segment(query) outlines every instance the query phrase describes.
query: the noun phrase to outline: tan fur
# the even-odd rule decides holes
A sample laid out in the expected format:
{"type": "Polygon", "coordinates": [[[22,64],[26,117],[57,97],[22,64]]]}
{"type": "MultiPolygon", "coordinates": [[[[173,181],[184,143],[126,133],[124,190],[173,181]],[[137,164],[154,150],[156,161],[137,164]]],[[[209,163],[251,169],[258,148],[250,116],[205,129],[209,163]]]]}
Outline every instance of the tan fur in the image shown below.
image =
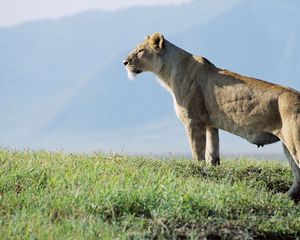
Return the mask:
{"type": "Polygon", "coordinates": [[[149,71],[154,73],[173,96],[175,111],[177,115],[184,124],[192,151],[194,160],[205,160],[213,164],[219,164],[219,142],[218,129],[222,129],[244,138],[250,142],[259,146],[276,142],[280,140],[283,142],[284,151],[288,158],[294,174],[294,183],[289,192],[290,196],[295,199],[300,199],[300,94],[295,90],[253,78],[243,76],[217,67],[203,57],[193,55],[168,42],[160,33],[156,33],[146,39],[128,56],[124,62],[128,71],[139,73],[143,71],[149,71]]]}

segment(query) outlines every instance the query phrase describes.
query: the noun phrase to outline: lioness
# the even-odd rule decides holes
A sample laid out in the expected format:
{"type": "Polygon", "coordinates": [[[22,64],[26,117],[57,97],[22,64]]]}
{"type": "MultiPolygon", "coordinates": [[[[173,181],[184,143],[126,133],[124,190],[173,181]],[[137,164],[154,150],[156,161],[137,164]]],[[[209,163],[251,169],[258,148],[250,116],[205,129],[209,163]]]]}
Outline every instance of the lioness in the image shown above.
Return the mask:
{"type": "Polygon", "coordinates": [[[153,72],[160,80],[161,84],[173,95],[175,111],[178,117],[184,124],[192,152],[193,160],[205,160],[214,165],[219,164],[219,142],[218,129],[222,129],[239,136],[258,146],[282,141],[284,152],[293,170],[294,182],[289,192],[290,197],[300,201],[300,94],[295,90],[253,78],[247,77],[219,68],[203,57],[192,55],[169,42],[159,32],[148,37],[135,48],[123,62],[130,76],[147,71],[153,72]]]}

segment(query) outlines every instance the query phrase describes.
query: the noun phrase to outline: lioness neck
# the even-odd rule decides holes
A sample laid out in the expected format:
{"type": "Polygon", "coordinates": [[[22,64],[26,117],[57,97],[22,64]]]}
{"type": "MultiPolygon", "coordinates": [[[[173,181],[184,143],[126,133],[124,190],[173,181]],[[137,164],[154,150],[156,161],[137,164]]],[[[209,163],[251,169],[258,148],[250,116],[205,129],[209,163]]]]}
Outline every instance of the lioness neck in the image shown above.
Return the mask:
{"type": "Polygon", "coordinates": [[[183,71],[183,66],[187,64],[186,63],[188,59],[194,57],[189,53],[171,43],[167,41],[165,41],[165,48],[162,57],[162,67],[159,72],[155,73],[163,83],[169,90],[173,90],[174,80],[177,78],[175,77],[181,75],[180,72],[183,71]]]}
{"type": "Polygon", "coordinates": [[[193,83],[191,81],[199,79],[199,70],[204,72],[207,67],[214,67],[214,65],[204,58],[199,56],[195,56],[167,41],[165,41],[165,48],[162,57],[162,67],[159,72],[155,73],[158,77],[162,85],[174,94],[177,91],[176,86],[182,86],[184,81],[190,81],[185,83],[185,85],[189,85],[193,83]],[[187,77],[187,71],[189,77],[187,77]]]}

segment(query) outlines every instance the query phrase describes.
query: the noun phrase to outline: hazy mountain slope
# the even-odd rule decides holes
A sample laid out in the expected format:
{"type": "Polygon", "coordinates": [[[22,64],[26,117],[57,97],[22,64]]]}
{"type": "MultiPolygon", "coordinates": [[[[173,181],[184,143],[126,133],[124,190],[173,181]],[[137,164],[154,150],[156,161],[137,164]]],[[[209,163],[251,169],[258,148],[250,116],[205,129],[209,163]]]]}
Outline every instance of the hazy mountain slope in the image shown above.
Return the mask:
{"type": "MultiPolygon", "coordinates": [[[[298,80],[300,73],[300,48],[296,45],[299,41],[299,6],[292,2],[274,1],[270,3],[263,3],[259,1],[221,1],[214,1],[196,1],[182,6],[162,7],[138,7],[115,12],[105,12],[97,11],[84,13],[54,21],[43,21],[24,24],[16,27],[0,29],[0,104],[2,115],[0,119],[0,144],[4,146],[39,146],[83,150],[96,148],[113,150],[122,148],[139,151],[165,152],[169,151],[186,152],[188,148],[183,129],[174,115],[171,98],[157,83],[151,74],[142,75],[134,82],[128,81],[121,61],[135,45],[147,35],[160,30],[172,42],[194,53],[206,56],[218,66],[300,89],[298,80]]],[[[232,149],[232,139],[225,135],[224,151],[239,152],[236,148],[232,149]]],[[[242,151],[252,151],[253,147],[244,148],[239,145],[242,151]]]]}
{"type": "Polygon", "coordinates": [[[208,24],[190,28],[174,37],[180,45],[194,53],[198,53],[206,56],[218,66],[230,69],[246,75],[254,76],[266,79],[270,81],[292,86],[299,89],[300,83],[298,80],[300,75],[300,49],[298,44],[300,36],[299,21],[300,7],[295,9],[293,5],[282,6],[281,1],[276,1],[260,3],[257,1],[248,1],[229,10],[219,17],[211,20],[208,24]]]}

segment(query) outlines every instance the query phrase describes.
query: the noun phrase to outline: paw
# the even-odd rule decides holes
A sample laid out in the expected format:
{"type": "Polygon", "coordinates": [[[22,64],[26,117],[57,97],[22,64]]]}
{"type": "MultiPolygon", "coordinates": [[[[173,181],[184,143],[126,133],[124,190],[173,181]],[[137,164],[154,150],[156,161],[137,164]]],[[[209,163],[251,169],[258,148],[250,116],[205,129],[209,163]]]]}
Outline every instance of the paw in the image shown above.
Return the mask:
{"type": "Polygon", "coordinates": [[[213,166],[217,166],[220,165],[220,158],[218,157],[216,158],[211,158],[207,160],[206,159],[206,163],[207,163],[213,166]]]}
{"type": "Polygon", "coordinates": [[[300,188],[294,188],[290,189],[287,193],[292,200],[296,203],[298,203],[300,200],[300,188]]]}

